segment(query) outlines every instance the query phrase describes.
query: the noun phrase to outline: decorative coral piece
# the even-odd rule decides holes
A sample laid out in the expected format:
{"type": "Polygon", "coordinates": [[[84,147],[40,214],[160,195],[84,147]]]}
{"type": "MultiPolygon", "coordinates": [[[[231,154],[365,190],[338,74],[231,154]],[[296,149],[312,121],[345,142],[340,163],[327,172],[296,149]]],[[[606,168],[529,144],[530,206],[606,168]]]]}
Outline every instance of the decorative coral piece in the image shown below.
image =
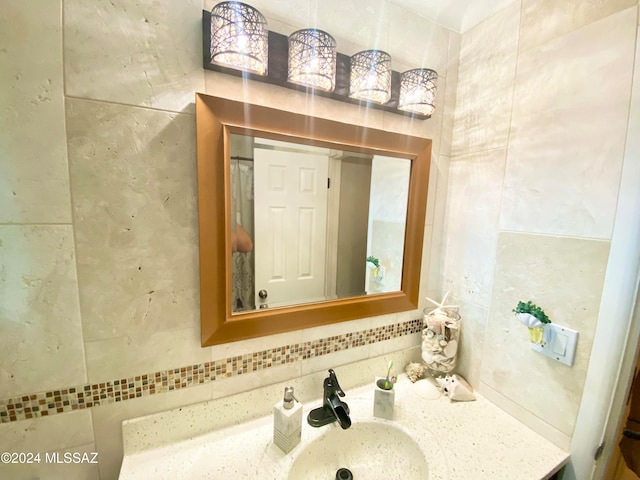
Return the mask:
{"type": "Polygon", "coordinates": [[[424,377],[427,371],[427,367],[423,364],[413,362],[408,364],[406,368],[406,372],[408,376],[412,383],[414,383],[418,380],[424,377]]]}

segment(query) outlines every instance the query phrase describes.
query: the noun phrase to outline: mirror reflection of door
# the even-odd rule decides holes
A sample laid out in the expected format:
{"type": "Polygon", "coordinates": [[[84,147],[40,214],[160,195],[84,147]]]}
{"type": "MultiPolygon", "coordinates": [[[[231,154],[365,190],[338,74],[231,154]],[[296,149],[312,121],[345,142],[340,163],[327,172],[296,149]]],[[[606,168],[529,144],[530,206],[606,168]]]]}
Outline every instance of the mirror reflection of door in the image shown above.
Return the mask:
{"type": "Polygon", "coordinates": [[[308,153],[310,152],[266,149],[259,143],[254,150],[254,162],[255,186],[255,277],[256,305],[261,308],[319,301],[325,300],[325,252],[326,248],[328,152],[308,153]]]}
{"type": "Polygon", "coordinates": [[[410,159],[332,149],[233,134],[231,138],[231,223],[247,231],[253,242],[253,250],[247,253],[237,252],[232,254],[232,304],[234,313],[263,308],[269,308],[396,291],[401,290],[408,191],[411,163],[410,159]],[[374,256],[381,267],[375,268],[366,260],[374,256]]]}

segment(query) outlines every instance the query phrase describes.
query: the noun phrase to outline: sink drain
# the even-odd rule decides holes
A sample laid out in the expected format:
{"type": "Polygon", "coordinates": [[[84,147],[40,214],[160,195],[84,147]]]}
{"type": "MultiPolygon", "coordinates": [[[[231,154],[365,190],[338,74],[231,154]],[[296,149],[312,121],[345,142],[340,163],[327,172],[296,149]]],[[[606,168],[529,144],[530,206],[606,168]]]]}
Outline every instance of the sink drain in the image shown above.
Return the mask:
{"type": "Polygon", "coordinates": [[[336,475],[336,480],[353,480],[353,475],[351,471],[345,468],[341,468],[337,470],[336,475]]]}

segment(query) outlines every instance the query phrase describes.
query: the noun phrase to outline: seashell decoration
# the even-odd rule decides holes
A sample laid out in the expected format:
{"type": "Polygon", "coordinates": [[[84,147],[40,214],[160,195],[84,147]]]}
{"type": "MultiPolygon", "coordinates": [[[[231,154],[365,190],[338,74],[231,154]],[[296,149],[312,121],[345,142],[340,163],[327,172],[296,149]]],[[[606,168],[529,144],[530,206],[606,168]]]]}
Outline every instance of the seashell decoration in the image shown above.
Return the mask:
{"type": "Polygon", "coordinates": [[[455,374],[453,375],[447,375],[442,378],[437,378],[436,381],[446,396],[448,396],[451,401],[472,401],[476,400],[472,387],[464,378],[455,374]]]}
{"type": "Polygon", "coordinates": [[[458,341],[454,339],[447,344],[443,350],[445,357],[450,358],[454,357],[456,355],[458,346],[458,341]]]}
{"type": "Polygon", "coordinates": [[[425,326],[422,333],[422,357],[430,370],[437,372],[448,373],[455,369],[458,346],[458,341],[460,330],[460,316],[457,312],[459,307],[451,305],[446,305],[447,293],[441,302],[437,302],[427,297],[427,300],[437,307],[429,311],[425,310],[424,320],[425,326]]]}

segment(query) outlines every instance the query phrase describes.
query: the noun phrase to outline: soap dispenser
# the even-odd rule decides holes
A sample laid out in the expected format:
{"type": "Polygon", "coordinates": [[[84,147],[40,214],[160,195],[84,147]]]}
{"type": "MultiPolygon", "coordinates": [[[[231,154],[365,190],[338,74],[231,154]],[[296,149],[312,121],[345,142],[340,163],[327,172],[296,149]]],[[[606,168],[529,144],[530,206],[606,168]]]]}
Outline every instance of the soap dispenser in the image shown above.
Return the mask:
{"type": "Polygon", "coordinates": [[[286,453],[290,452],[301,440],[302,412],[302,405],[296,401],[293,386],[289,386],[284,389],[284,394],[283,399],[276,404],[274,408],[274,443],[282,450],[286,453]]]}

